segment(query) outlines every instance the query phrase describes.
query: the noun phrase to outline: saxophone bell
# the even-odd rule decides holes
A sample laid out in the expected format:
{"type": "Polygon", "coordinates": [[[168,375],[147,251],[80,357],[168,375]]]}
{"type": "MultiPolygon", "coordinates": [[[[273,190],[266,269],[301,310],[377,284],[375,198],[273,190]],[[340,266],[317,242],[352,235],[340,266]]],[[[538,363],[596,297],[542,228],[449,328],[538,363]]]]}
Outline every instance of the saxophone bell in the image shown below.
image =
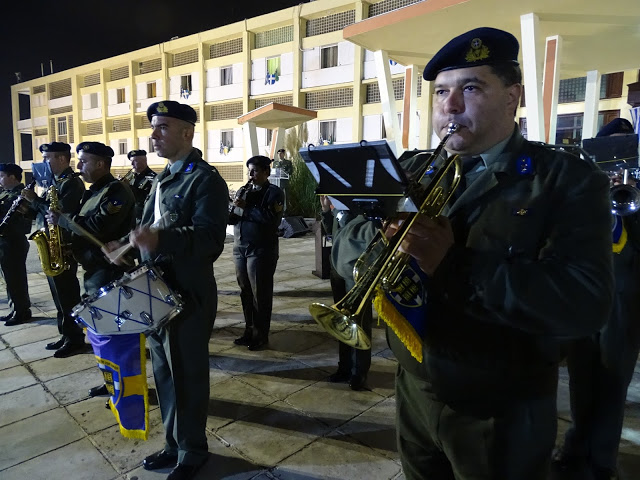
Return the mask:
{"type": "MultiPolygon", "coordinates": [[[[51,277],[59,275],[70,268],[69,262],[65,261],[63,240],[61,228],[57,225],[48,224],[48,228],[43,228],[33,233],[28,240],[33,240],[37,247],[40,258],[43,271],[47,276],[51,277]]],[[[60,209],[57,190],[55,186],[51,186],[48,191],[50,202],[50,210],[56,211],[60,209]]]]}

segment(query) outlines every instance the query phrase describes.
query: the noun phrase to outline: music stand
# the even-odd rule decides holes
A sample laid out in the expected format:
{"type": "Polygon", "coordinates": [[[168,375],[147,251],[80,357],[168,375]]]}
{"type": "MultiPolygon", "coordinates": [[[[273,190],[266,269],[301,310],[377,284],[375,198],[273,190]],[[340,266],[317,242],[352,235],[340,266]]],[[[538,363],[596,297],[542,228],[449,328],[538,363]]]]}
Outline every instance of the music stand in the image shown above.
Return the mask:
{"type": "Polygon", "coordinates": [[[404,193],[409,181],[386,140],[377,141],[321,146],[310,145],[299,152],[318,184],[316,194],[329,196],[335,208],[342,210],[350,210],[371,218],[387,218],[398,212],[398,202],[404,198],[404,193]]]}
{"type": "Polygon", "coordinates": [[[622,168],[638,168],[638,135],[634,134],[599,137],[583,140],[583,148],[591,156],[601,169],[606,170],[614,170],[622,168]]]}
{"type": "Polygon", "coordinates": [[[33,178],[38,186],[47,189],[53,184],[53,174],[51,170],[48,162],[43,162],[39,163],[32,163],[32,170],[33,178]]]}

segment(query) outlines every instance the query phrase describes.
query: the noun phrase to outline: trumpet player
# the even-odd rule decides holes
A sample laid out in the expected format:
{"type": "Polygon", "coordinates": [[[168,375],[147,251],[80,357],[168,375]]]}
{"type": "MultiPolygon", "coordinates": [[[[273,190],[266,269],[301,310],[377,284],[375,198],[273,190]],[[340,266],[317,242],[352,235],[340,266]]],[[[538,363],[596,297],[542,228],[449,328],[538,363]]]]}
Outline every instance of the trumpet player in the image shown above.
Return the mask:
{"type": "MultiPolygon", "coordinates": [[[[56,276],[46,276],[57,311],[57,324],[60,337],[57,341],[51,342],[44,347],[48,350],[55,350],[54,357],[63,358],[82,352],[85,348],[84,335],[82,328],[76,323],[71,315],[72,308],[80,302],[80,287],[77,277],[78,264],[71,254],[71,250],[63,247],[64,263],[69,267],[56,276]]],[[[80,202],[85,191],[85,187],[82,181],[70,166],[71,154],[71,148],[69,144],[58,142],[53,142],[39,147],[44,162],[48,163],[54,176],[53,185],[58,193],[59,204],[62,212],[71,215],[75,214],[79,209],[80,202]]],[[[36,229],[48,229],[49,225],[45,217],[49,208],[50,200],[46,191],[41,198],[31,189],[23,189],[22,194],[36,214],[36,229]]],[[[70,245],[71,235],[67,230],[62,230],[62,245],[70,245]]]]}
{"type": "Polygon", "coordinates": [[[2,231],[0,237],[0,267],[6,283],[10,310],[9,314],[0,318],[8,326],[17,325],[31,318],[30,301],[27,282],[26,261],[29,245],[25,235],[31,231],[31,218],[21,210],[13,210],[13,215],[9,213],[24,186],[21,182],[23,170],[20,166],[3,162],[0,166],[0,186],[4,189],[0,193],[0,217],[2,221],[2,231]]]}
{"type": "Polygon", "coordinates": [[[250,181],[236,198],[234,204],[235,208],[230,217],[230,223],[234,224],[234,240],[233,255],[245,322],[245,332],[233,342],[237,345],[247,346],[251,350],[259,350],[268,343],[273,297],[273,279],[279,254],[277,230],[282,218],[284,195],[282,190],[268,181],[271,160],[264,156],[255,156],[246,161],[250,181]]]}
{"type": "MultiPolygon", "coordinates": [[[[518,40],[508,32],[492,28],[478,28],[455,37],[435,54],[424,69],[423,78],[433,84],[432,122],[436,134],[443,139],[451,122],[459,126],[445,147],[448,154],[462,156],[461,182],[443,215],[433,218],[419,214],[399,248],[412,257],[418,269],[426,275],[419,298],[422,310],[415,327],[422,331],[419,361],[393,330],[387,329],[389,343],[399,363],[396,376],[397,442],[406,479],[509,480],[546,480],[556,436],[557,417],[556,404],[558,365],[566,349],[567,339],[584,337],[598,330],[609,311],[613,294],[611,258],[609,179],[592,164],[562,151],[524,140],[514,119],[522,91],[518,40]]],[[[347,235],[359,225],[351,221],[340,235],[347,235]]],[[[387,236],[398,230],[398,220],[387,229],[387,236]]]]}
{"type": "MultiPolygon", "coordinates": [[[[640,211],[626,211],[621,215],[616,215],[612,235],[613,266],[616,286],[613,307],[605,325],[598,332],[572,342],[567,359],[571,400],[570,404],[572,423],[565,435],[563,445],[554,452],[553,464],[561,479],[586,478],[597,480],[608,480],[617,478],[617,455],[623,424],[627,391],[632,378],[640,349],[640,281],[638,267],[640,260],[640,211]]],[[[617,118],[603,127],[598,133],[597,137],[634,134],[633,126],[625,119],[617,118]]],[[[625,176],[619,172],[611,178],[612,186],[621,185],[625,176]]],[[[636,180],[630,177],[626,184],[635,187],[636,180]]]]}
{"type": "Polygon", "coordinates": [[[147,158],[147,152],[144,150],[133,150],[126,154],[132,165],[131,176],[128,180],[135,198],[135,213],[136,223],[141,220],[145,200],[149,195],[153,181],[157,174],[153,170],[148,167],[147,158]]]}

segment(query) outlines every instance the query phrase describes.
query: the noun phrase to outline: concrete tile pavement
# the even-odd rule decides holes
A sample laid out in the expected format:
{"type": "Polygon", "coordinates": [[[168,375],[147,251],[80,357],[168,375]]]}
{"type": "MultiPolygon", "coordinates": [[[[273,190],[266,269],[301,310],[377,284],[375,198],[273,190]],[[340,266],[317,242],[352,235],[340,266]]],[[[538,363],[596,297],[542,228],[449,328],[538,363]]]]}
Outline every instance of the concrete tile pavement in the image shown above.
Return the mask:
{"type": "MultiPolygon", "coordinates": [[[[231,342],[242,333],[244,326],[229,242],[215,266],[219,292],[218,316],[209,344],[211,392],[207,428],[210,458],[197,479],[272,479],[295,480],[322,479],[403,479],[395,443],[395,405],[393,385],[396,363],[385,342],[383,328],[374,326],[371,370],[366,391],[353,392],[345,385],[327,383],[326,378],[337,366],[337,344],[311,320],[307,308],[312,301],[331,302],[329,283],[310,274],[315,268],[313,236],[281,240],[281,255],[275,278],[274,309],[269,349],[253,353],[231,342]]],[[[4,479],[153,480],[165,478],[169,469],[149,473],[140,466],[141,459],[163,447],[162,428],[157,402],[152,401],[150,438],[147,442],[122,438],[112,414],[104,408],[104,398],[88,398],[88,389],[102,381],[91,352],[57,360],[43,346],[58,337],[55,321],[55,308],[33,246],[28,260],[29,282],[34,318],[26,324],[10,327],[0,326],[0,477],[4,479]]],[[[621,461],[626,480],[640,477],[640,368],[629,393],[628,412],[621,450],[621,461]]],[[[564,432],[568,418],[568,390],[566,373],[562,371],[559,398],[559,430],[564,432]]],[[[0,294],[0,316],[9,312],[5,297],[0,294]]],[[[147,370],[150,388],[154,386],[149,364],[147,370]]]]}

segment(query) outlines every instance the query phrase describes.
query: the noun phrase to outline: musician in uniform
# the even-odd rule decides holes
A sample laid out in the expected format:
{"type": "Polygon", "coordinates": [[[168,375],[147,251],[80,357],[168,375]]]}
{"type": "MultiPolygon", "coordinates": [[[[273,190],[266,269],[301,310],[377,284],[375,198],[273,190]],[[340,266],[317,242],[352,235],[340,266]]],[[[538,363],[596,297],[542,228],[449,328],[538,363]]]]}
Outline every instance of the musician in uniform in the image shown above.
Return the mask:
{"type": "Polygon", "coordinates": [[[237,345],[245,345],[251,350],[258,350],[267,344],[270,327],[273,298],[273,279],[279,255],[279,242],[277,231],[282,219],[284,195],[282,190],[268,181],[271,160],[264,156],[255,156],[246,161],[250,182],[243,189],[242,194],[237,196],[233,205],[241,210],[239,215],[235,213],[237,209],[233,210],[230,216],[230,223],[234,224],[234,243],[233,254],[245,322],[245,332],[233,342],[237,345]]]}
{"type": "MultiPolygon", "coordinates": [[[[565,434],[564,444],[554,452],[553,464],[559,478],[570,480],[577,479],[609,480],[617,478],[617,455],[623,424],[627,391],[633,375],[640,349],[640,212],[636,211],[624,216],[615,216],[613,232],[613,263],[616,287],[613,308],[606,324],[595,334],[572,342],[567,359],[569,376],[571,414],[572,424],[565,434]]],[[[633,127],[629,121],[618,117],[603,127],[598,133],[597,137],[634,134],[633,127]]],[[[621,183],[620,176],[612,178],[612,187],[621,183]]],[[[635,187],[636,181],[631,177],[629,181],[630,187],[635,187]]]]}
{"type": "MultiPolygon", "coordinates": [[[[359,218],[349,211],[334,209],[328,196],[322,195],[320,199],[321,207],[321,221],[326,233],[332,237],[330,280],[334,303],[339,302],[354,285],[353,270],[358,256],[363,250],[352,250],[349,244],[351,239],[340,234],[343,229],[351,220],[359,218]],[[338,273],[336,266],[345,261],[349,264],[340,266],[340,271],[347,276],[343,277],[338,273]]],[[[348,345],[343,342],[339,342],[339,358],[338,369],[328,377],[331,383],[348,382],[351,390],[361,390],[365,387],[367,376],[371,363],[371,349],[357,349],[348,345]]],[[[372,331],[372,308],[370,303],[364,310],[359,323],[366,335],[371,339],[372,331]]],[[[360,222],[366,230],[374,225],[370,222],[360,222]]],[[[364,246],[357,241],[354,248],[359,249],[364,246]]]]}
{"type": "Polygon", "coordinates": [[[3,163],[0,167],[0,186],[4,189],[0,193],[0,218],[3,222],[0,238],[0,267],[6,283],[8,300],[11,312],[7,315],[0,318],[8,326],[17,325],[31,318],[30,301],[27,282],[26,261],[29,245],[25,235],[29,233],[31,229],[32,217],[17,211],[9,217],[6,217],[15,200],[19,198],[24,186],[21,182],[23,171],[21,167],[15,164],[3,163]]]}
{"type": "MultiPolygon", "coordinates": [[[[46,350],[55,350],[54,357],[63,358],[81,352],[85,347],[83,330],[75,321],[71,314],[72,308],[80,302],[80,287],[77,277],[78,264],[65,246],[63,250],[65,263],[70,267],[55,276],[46,276],[57,311],[57,322],[60,339],[45,346],[46,350]]],[[[84,184],[77,174],[75,174],[70,166],[70,145],[60,142],[53,142],[39,147],[44,162],[48,163],[54,176],[53,185],[57,190],[58,198],[61,212],[71,215],[77,213],[85,188],[84,184]]],[[[40,198],[32,189],[23,189],[22,196],[31,203],[31,207],[36,213],[36,229],[43,228],[47,229],[48,225],[45,218],[50,203],[47,190],[40,198]]],[[[64,246],[71,243],[71,233],[63,228],[61,241],[64,246]]]]}
{"type": "MultiPolygon", "coordinates": [[[[154,149],[160,157],[168,158],[168,165],[155,179],[143,212],[141,226],[130,233],[129,242],[141,251],[142,259],[160,258],[159,265],[164,273],[167,284],[179,292],[185,303],[183,312],[147,339],[150,348],[156,386],[165,433],[164,449],[144,459],[143,466],[147,471],[173,466],[167,480],[185,480],[193,478],[207,459],[208,449],[205,429],[209,399],[209,362],[208,343],[213,327],[217,306],[217,292],[213,269],[213,263],[223,250],[228,216],[228,188],[216,169],[205,162],[192,146],[197,114],[190,106],[173,101],[163,101],[152,104],[146,112],[151,124],[154,149]],[[165,228],[153,229],[148,227],[167,213],[177,214],[177,219],[165,228]]],[[[107,246],[112,250],[119,246],[118,241],[107,246]]]]}
{"type": "MultiPolygon", "coordinates": [[[[424,311],[415,327],[422,332],[417,353],[391,329],[387,330],[389,343],[399,362],[396,378],[397,440],[406,479],[546,480],[557,429],[556,395],[559,363],[565,353],[567,339],[583,337],[598,330],[608,314],[613,296],[608,178],[591,163],[551,147],[526,141],[513,121],[522,91],[517,39],[507,32],[491,28],[479,28],[457,36],[436,53],[424,69],[424,79],[434,83],[433,122],[435,132],[443,139],[451,122],[460,125],[445,147],[449,154],[461,154],[464,173],[453,203],[437,218],[418,215],[400,248],[414,259],[414,271],[428,277],[421,284],[424,311]]],[[[399,229],[396,221],[386,230],[389,236],[399,229]]]]}
{"type": "Polygon", "coordinates": [[[153,170],[148,167],[147,160],[147,152],[144,150],[133,150],[126,154],[132,165],[132,174],[133,178],[129,181],[131,188],[136,200],[135,213],[136,220],[138,223],[141,219],[145,200],[148,196],[154,179],[157,174],[153,170]]]}
{"type": "MultiPolygon", "coordinates": [[[[103,286],[121,277],[125,271],[123,267],[111,264],[106,258],[98,245],[74,229],[74,224],[78,225],[100,242],[105,243],[121,237],[129,231],[133,222],[135,200],[129,187],[115,178],[110,172],[111,162],[114,152],[110,147],[98,142],[81,142],[76,148],[80,173],[85,182],[91,184],[82,197],[78,213],[71,217],[71,221],[60,213],[49,210],[46,217],[48,222],[62,226],[72,232],[71,243],[73,256],[84,270],[83,282],[86,295],[91,295],[103,286]]],[[[89,396],[104,395],[108,393],[106,386],[102,385],[89,389],[89,396]]]]}

